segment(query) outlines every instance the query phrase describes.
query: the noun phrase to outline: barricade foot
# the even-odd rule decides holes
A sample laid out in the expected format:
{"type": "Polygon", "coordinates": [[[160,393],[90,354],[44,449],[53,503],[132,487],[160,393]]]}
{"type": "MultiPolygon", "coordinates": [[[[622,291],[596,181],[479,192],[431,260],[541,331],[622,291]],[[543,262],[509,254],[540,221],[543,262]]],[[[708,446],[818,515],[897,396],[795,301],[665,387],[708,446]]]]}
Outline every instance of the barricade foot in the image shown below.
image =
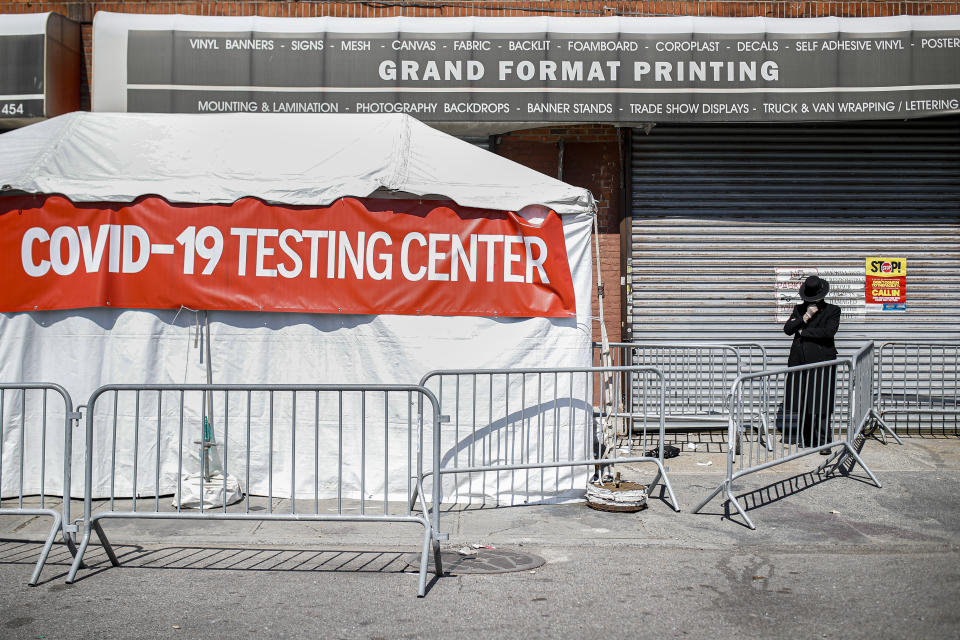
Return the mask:
{"type": "Polygon", "coordinates": [[[421,509],[424,514],[428,514],[427,506],[425,503],[426,495],[423,490],[423,482],[426,477],[433,475],[433,472],[429,472],[420,477],[413,478],[417,481],[413,485],[413,490],[408,504],[409,510],[411,513],[419,500],[421,502],[421,509]],[[421,496],[425,500],[420,500],[421,496]]]}
{"type": "Polygon", "coordinates": [[[743,518],[751,530],[755,530],[756,527],[745,511],[740,505],[737,499],[733,494],[730,486],[728,486],[724,489],[728,499],[728,504],[732,504],[743,518]]]}
{"type": "Polygon", "coordinates": [[[63,537],[64,541],[72,557],[75,557],[77,553],[77,547],[76,542],[74,538],[71,534],[66,531],[66,527],[64,525],[63,530],[63,537]]]}
{"type": "Polygon", "coordinates": [[[653,459],[658,468],[658,472],[648,489],[648,494],[649,496],[662,478],[664,486],[666,489],[670,499],[670,505],[676,513],[680,511],[679,504],[675,496],[664,466],[658,459],[653,459]]]}
{"type": "Polygon", "coordinates": [[[725,493],[727,499],[725,503],[730,504],[732,503],[739,514],[743,517],[750,529],[756,529],[756,527],[745,511],[740,505],[733,493],[729,481],[725,480],[692,510],[692,513],[697,513],[716,496],[722,491],[725,493]]]}
{"type": "Polygon", "coordinates": [[[433,540],[433,548],[435,567],[435,575],[438,577],[442,577],[443,573],[442,559],[441,554],[441,548],[440,544],[438,540],[433,540]]]}
{"type": "Polygon", "coordinates": [[[768,452],[774,452],[774,446],[775,434],[771,435],[771,431],[765,417],[762,418],[764,432],[766,441],[765,445],[768,452]]]}
{"type": "Polygon", "coordinates": [[[846,450],[846,446],[838,447],[838,451],[832,452],[829,458],[814,470],[818,475],[826,472],[827,468],[833,466],[834,468],[838,467],[846,450]]]}
{"type": "MultiPolygon", "coordinates": [[[[872,480],[877,488],[882,488],[882,485],[875,475],[867,466],[850,443],[844,443],[844,451],[846,455],[850,455],[855,459],[856,463],[860,465],[872,480]]],[[[840,459],[842,460],[842,455],[840,459]]],[[[839,465],[840,460],[838,460],[839,465]]]]}
{"type": "Polygon", "coordinates": [[[432,529],[429,524],[425,524],[424,538],[422,546],[420,567],[418,581],[418,590],[417,597],[424,597],[426,592],[426,581],[428,570],[428,564],[430,545],[432,538],[432,529]]]}
{"type": "Polygon", "coordinates": [[[54,522],[47,537],[39,559],[38,560],[33,573],[28,583],[29,586],[36,586],[39,580],[41,573],[49,554],[58,531],[62,529],[62,522],[59,514],[54,514],[54,522]]]}
{"type": "Polygon", "coordinates": [[[91,527],[96,531],[98,538],[113,566],[120,566],[120,563],[103,531],[102,527],[98,521],[91,522],[91,527]]]}
{"type": "MultiPolygon", "coordinates": [[[[75,534],[69,533],[67,531],[66,523],[64,523],[63,530],[63,534],[64,542],[67,546],[72,558],[77,557],[78,548],[75,534]]],[[[82,562],[79,568],[86,568],[82,562]]]]}
{"type": "MultiPolygon", "coordinates": [[[[761,443],[768,452],[773,452],[774,448],[773,443],[775,436],[771,436],[770,430],[766,416],[761,415],[759,419],[762,427],[762,431],[758,433],[758,437],[761,443]]],[[[740,453],[739,448],[739,441],[738,444],[738,454],[740,453]]]]}
{"type": "Polygon", "coordinates": [[[87,526],[79,548],[74,556],[74,560],[66,580],[66,584],[71,584],[75,581],[76,575],[81,567],[83,567],[83,557],[89,544],[92,533],[96,531],[98,538],[113,566],[120,566],[120,563],[104,533],[102,528],[98,521],[94,521],[87,526]]]}
{"type": "MultiPolygon", "coordinates": [[[[658,468],[658,471],[652,482],[648,485],[647,489],[647,493],[648,497],[652,497],[654,489],[656,488],[660,481],[662,475],[664,475],[658,468]]],[[[592,483],[596,480],[591,480],[592,483]]],[[[663,495],[661,491],[661,497],[663,495]]]]}
{"type": "Polygon", "coordinates": [[[716,488],[704,499],[692,510],[692,513],[697,513],[708,503],[717,495],[724,489],[726,482],[722,483],[716,488]]]}
{"type": "Polygon", "coordinates": [[[66,580],[66,584],[72,584],[75,580],[76,575],[82,565],[82,560],[89,542],[91,534],[91,529],[87,527],[81,540],[81,543],[75,556],[66,580]]]}
{"type": "Polygon", "coordinates": [[[889,434],[898,444],[903,445],[903,441],[885,422],[876,411],[875,409],[871,408],[870,414],[872,421],[871,433],[878,428],[881,430],[881,435],[885,444],[886,442],[886,435],[889,434]]]}

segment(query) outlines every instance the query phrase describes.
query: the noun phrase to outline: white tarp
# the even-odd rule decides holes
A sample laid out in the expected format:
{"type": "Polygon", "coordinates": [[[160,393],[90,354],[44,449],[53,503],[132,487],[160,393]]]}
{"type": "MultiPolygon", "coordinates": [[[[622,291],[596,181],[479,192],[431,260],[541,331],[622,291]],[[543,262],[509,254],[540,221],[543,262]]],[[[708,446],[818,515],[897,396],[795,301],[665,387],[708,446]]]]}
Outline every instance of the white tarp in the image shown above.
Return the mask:
{"type": "Polygon", "coordinates": [[[381,189],[425,196],[444,196],[462,205],[516,212],[530,205],[543,205],[562,215],[590,213],[594,200],[588,191],[566,184],[429,127],[406,115],[227,114],[223,115],[136,114],[76,112],[4,134],[0,146],[0,196],[5,189],[61,194],[76,202],[129,202],[144,194],[160,195],[170,202],[203,203],[230,203],[247,196],[290,205],[325,205],[345,196],[366,197],[381,189]]]}
{"type": "MultiPolygon", "coordinates": [[[[564,233],[576,298],[577,316],[571,319],[330,315],[289,313],[210,312],[213,382],[221,384],[415,384],[429,370],[461,368],[580,367],[591,365],[591,237],[593,200],[590,194],[435,131],[405,116],[163,116],[112,114],[73,114],[0,136],[0,184],[19,191],[65,194],[75,201],[128,201],[148,192],[179,202],[229,202],[248,195],[283,203],[323,204],[342,196],[365,196],[382,187],[419,195],[438,194],[469,206],[520,211],[534,218],[543,205],[563,213],[564,233]]],[[[204,383],[206,379],[202,348],[195,348],[196,316],[191,311],[94,309],[0,314],[0,382],[51,381],[66,387],[76,404],[85,403],[93,390],[105,384],[204,383]]],[[[323,464],[316,476],[313,447],[331,451],[337,447],[335,432],[327,441],[302,440],[295,454],[289,445],[293,411],[288,398],[274,406],[274,496],[289,495],[293,476],[298,496],[335,495],[337,469],[323,464]],[[289,473],[292,458],[298,459],[296,474],[289,473]]],[[[157,408],[144,398],[138,440],[138,494],[153,495],[158,470],[161,493],[173,493],[178,475],[176,428],[155,429],[157,408]]],[[[8,393],[3,410],[3,493],[18,492],[20,402],[8,393]]],[[[120,408],[117,495],[129,495],[133,450],[132,405],[120,408]]],[[[62,437],[55,408],[48,408],[47,493],[58,489],[62,437]]],[[[38,493],[40,448],[35,436],[25,450],[24,493],[38,493]]],[[[549,475],[568,497],[582,495],[584,468],[549,475]]],[[[94,459],[94,494],[109,494],[111,460],[106,456],[94,459]]],[[[257,455],[251,470],[250,493],[267,493],[267,458],[257,455]]],[[[72,495],[82,496],[82,429],[75,431],[72,495]]],[[[243,478],[238,462],[245,434],[230,432],[230,473],[243,478]]],[[[382,493],[384,479],[371,457],[364,477],[368,494],[382,493]]],[[[405,467],[391,463],[390,494],[397,498],[406,491],[405,467]]],[[[488,502],[518,498],[506,484],[497,491],[493,478],[483,490],[488,502]]],[[[297,405],[297,429],[314,430],[313,403],[297,405]]],[[[406,442],[405,416],[390,417],[398,442],[406,442]]],[[[104,402],[97,438],[109,433],[111,408],[104,402]]],[[[26,408],[28,425],[40,424],[41,408],[33,399],[26,408]]],[[[360,478],[355,468],[344,479],[346,494],[355,494],[360,478]]],[[[200,421],[200,402],[187,405],[185,423],[200,421]]],[[[183,474],[199,471],[195,450],[185,458],[183,474]]],[[[163,405],[163,424],[177,423],[176,409],[163,405]]],[[[404,458],[407,449],[391,444],[389,456],[404,458]]],[[[213,421],[218,443],[223,441],[222,423],[213,421]]],[[[471,495],[480,495],[474,478],[471,495]]]]}

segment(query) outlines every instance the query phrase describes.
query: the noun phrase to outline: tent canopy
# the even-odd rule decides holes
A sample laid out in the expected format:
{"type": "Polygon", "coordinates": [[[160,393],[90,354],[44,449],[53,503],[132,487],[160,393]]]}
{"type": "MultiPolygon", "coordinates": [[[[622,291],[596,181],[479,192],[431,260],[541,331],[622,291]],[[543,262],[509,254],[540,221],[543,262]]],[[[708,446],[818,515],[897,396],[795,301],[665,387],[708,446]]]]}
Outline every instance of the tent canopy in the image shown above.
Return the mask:
{"type": "MultiPolygon", "coordinates": [[[[147,194],[198,207],[255,197],[267,202],[323,207],[342,197],[362,198],[391,192],[453,201],[462,206],[528,213],[533,221],[544,206],[562,214],[562,237],[575,295],[576,317],[514,317],[219,311],[210,315],[210,340],[203,350],[195,347],[201,317],[186,310],[107,307],[0,313],[0,381],[37,380],[59,383],[80,403],[101,385],[206,382],[208,365],[217,384],[416,384],[428,370],[459,368],[587,367],[592,361],[591,238],[593,202],[589,192],[558,181],[428,127],[407,116],[246,114],[186,115],[75,113],[0,135],[0,194],[60,194],[77,203],[132,202],[147,194]]],[[[313,456],[283,445],[270,470],[265,460],[254,461],[247,493],[264,493],[271,473],[291,479],[290,485],[273,487],[274,495],[313,495],[315,485],[328,489],[338,484],[337,464],[325,464],[317,471],[313,456]]],[[[471,476],[448,477],[444,485],[459,483],[496,500],[539,499],[539,492],[558,490],[561,497],[580,495],[585,470],[579,467],[545,474],[544,480],[516,489],[493,473],[480,484],[471,476]]],[[[179,419],[170,402],[163,402],[165,417],[143,421],[139,443],[154,442],[159,469],[142,475],[160,474],[161,490],[173,494],[180,477],[175,430],[161,427],[179,419]]],[[[333,396],[318,405],[285,399],[269,411],[276,425],[311,425],[339,414],[333,396]]],[[[15,479],[20,451],[14,446],[3,448],[4,487],[17,486],[27,493],[40,491],[40,448],[26,451],[27,478],[15,479]]],[[[390,445],[390,491],[405,494],[409,475],[402,464],[407,448],[390,445]]],[[[93,495],[104,496],[112,492],[110,456],[94,454],[93,495]]],[[[240,452],[244,445],[240,428],[225,434],[225,409],[216,408],[213,423],[217,441],[230,444],[223,451],[240,452]]],[[[318,451],[337,451],[336,429],[313,437],[318,451]]],[[[504,416],[512,405],[507,396],[486,400],[492,416],[504,416]]],[[[410,436],[407,423],[390,419],[391,442],[402,442],[410,436]]],[[[532,443],[517,437],[514,459],[537,459],[532,443]]],[[[365,486],[372,494],[385,474],[370,461],[365,486]]],[[[16,428],[19,403],[7,402],[4,431],[16,428]]],[[[126,440],[118,444],[118,459],[131,460],[138,445],[126,440]]],[[[484,437],[501,442],[507,422],[496,420],[484,437]]],[[[202,406],[187,406],[184,421],[200,426],[202,406]]],[[[357,491],[364,483],[353,469],[344,480],[346,491],[357,491]]],[[[453,421],[443,438],[459,440],[460,422],[453,421]]],[[[586,444],[583,428],[569,444],[579,452],[586,444]]],[[[294,426],[277,428],[277,438],[292,438],[294,426]]],[[[74,476],[83,477],[82,456],[74,456],[74,476]]],[[[199,469],[199,457],[192,457],[184,468],[199,469]]],[[[62,442],[62,436],[50,432],[49,443],[62,442]]],[[[48,444],[45,455],[56,455],[56,444],[48,444]]],[[[130,484],[117,490],[130,496],[130,484]]],[[[57,491],[49,477],[46,490],[57,491]]],[[[115,273],[117,280],[136,274],[115,273]]]]}
{"type": "Polygon", "coordinates": [[[517,212],[529,205],[543,205],[562,215],[591,212],[595,206],[591,194],[431,128],[406,115],[310,114],[133,114],[75,112],[0,136],[0,194],[15,192],[61,194],[76,202],[128,202],[148,194],[183,203],[229,203],[248,196],[269,202],[296,205],[325,205],[345,196],[366,197],[382,191],[448,198],[461,205],[517,212]]]}

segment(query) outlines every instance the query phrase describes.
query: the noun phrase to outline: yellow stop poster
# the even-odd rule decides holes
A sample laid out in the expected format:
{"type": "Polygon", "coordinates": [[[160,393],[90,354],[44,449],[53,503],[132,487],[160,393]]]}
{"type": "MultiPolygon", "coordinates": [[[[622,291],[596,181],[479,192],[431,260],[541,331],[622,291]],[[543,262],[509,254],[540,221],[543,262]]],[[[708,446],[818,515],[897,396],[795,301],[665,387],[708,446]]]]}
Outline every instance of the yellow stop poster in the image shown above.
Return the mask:
{"type": "Polygon", "coordinates": [[[865,300],[868,310],[891,311],[906,311],[906,281],[907,263],[906,258],[867,257],[865,261],[865,300]]]}

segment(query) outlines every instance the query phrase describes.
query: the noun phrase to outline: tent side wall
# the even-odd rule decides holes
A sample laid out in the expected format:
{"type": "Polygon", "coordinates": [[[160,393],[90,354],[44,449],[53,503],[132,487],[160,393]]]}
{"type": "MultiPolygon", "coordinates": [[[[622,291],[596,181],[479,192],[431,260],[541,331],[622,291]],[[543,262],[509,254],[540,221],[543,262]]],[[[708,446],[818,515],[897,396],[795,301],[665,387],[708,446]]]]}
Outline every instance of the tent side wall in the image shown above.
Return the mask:
{"type": "MultiPolygon", "coordinates": [[[[434,369],[590,367],[592,318],[591,215],[563,216],[564,239],[577,301],[577,318],[557,319],[270,313],[210,311],[211,365],[215,384],[416,384],[424,374],[434,369]]],[[[85,403],[94,390],[106,384],[196,384],[206,382],[205,348],[195,339],[204,319],[190,310],[125,310],[95,308],[70,311],[45,311],[0,314],[0,381],[52,381],[69,390],[75,404],[85,403]]],[[[174,493],[177,479],[177,429],[158,427],[156,418],[143,419],[137,424],[141,463],[138,494],[155,493],[153,479],[159,470],[161,493],[174,493]],[[145,456],[143,446],[154,447],[160,451],[158,471],[155,451],[145,456]]],[[[20,421],[20,407],[8,402],[3,415],[4,432],[13,445],[3,448],[3,489],[20,486],[16,475],[21,452],[13,433],[20,421]]],[[[128,406],[119,421],[117,459],[129,468],[134,457],[133,410],[128,406]]],[[[272,415],[280,437],[308,419],[288,403],[278,402],[272,415]]],[[[273,487],[276,496],[288,494],[292,457],[280,446],[272,465],[275,477],[287,479],[273,487]]],[[[94,462],[94,489],[97,497],[109,496],[111,459],[105,456],[94,462]]],[[[313,458],[297,460],[297,494],[314,496],[313,458]]],[[[62,424],[49,422],[45,455],[48,468],[62,454],[62,424]]],[[[473,482],[474,495],[495,501],[527,499],[529,495],[514,495],[508,485],[498,488],[493,479],[481,492],[473,482]]],[[[558,487],[583,486],[581,468],[550,475],[558,487]]],[[[399,475],[388,479],[392,493],[407,485],[400,472],[404,449],[389,452],[399,475]]],[[[97,413],[96,442],[110,443],[111,416],[97,413]]],[[[202,423],[202,402],[185,405],[185,424],[202,423]]],[[[83,478],[81,437],[75,437],[73,478],[83,478]]],[[[316,479],[320,487],[335,487],[336,468],[327,466],[316,479]]],[[[24,451],[27,469],[39,470],[40,449],[30,446],[24,451]]],[[[23,490],[28,494],[40,492],[38,473],[26,474],[23,490]]],[[[336,448],[336,431],[331,429],[315,444],[322,449],[336,448]]],[[[177,409],[169,402],[161,419],[163,425],[177,424],[177,409]]],[[[390,428],[401,443],[406,437],[406,422],[391,420],[390,428]]],[[[59,478],[47,477],[46,493],[60,491],[59,478]]],[[[266,474],[265,458],[251,470],[254,476],[266,474]]],[[[199,456],[188,450],[185,464],[199,466],[199,456]]],[[[502,413],[504,398],[493,398],[493,413],[502,413]]],[[[238,453],[245,444],[231,439],[227,448],[238,453]]],[[[39,409],[26,411],[30,425],[40,417],[39,409]]],[[[266,493],[265,483],[251,484],[249,491],[266,493]]],[[[336,407],[328,404],[320,412],[335,417],[336,407]]],[[[214,409],[215,429],[222,438],[222,425],[215,420],[221,409],[214,409]]],[[[84,487],[74,481],[72,492],[79,498],[84,487]]],[[[129,493],[133,487],[120,485],[115,490],[129,493]]]]}

